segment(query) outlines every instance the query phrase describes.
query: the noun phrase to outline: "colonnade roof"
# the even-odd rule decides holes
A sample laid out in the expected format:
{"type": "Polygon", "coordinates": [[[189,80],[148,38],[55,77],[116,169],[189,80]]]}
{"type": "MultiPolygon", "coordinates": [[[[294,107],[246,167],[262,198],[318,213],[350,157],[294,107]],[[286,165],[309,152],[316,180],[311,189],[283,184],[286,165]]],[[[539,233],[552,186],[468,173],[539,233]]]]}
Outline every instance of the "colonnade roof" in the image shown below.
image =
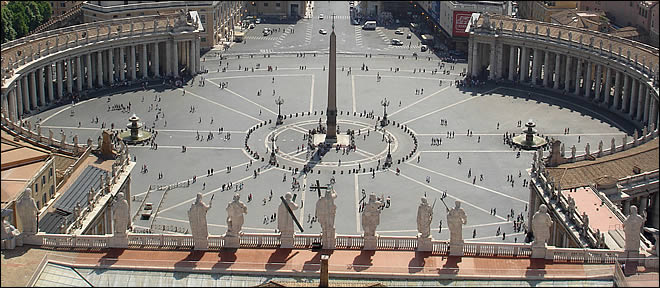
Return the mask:
{"type": "MultiPolygon", "coordinates": [[[[606,175],[618,179],[637,174],[632,170],[635,166],[640,168],[641,173],[659,169],[660,152],[659,147],[659,140],[656,138],[642,145],[613,154],[597,158],[595,161],[581,161],[573,163],[568,163],[546,168],[551,178],[558,182],[563,189],[567,189],[579,187],[587,186],[593,183],[599,178],[606,175]]],[[[609,149],[609,143],[604,143],[604,149],[609,149]]],[[[591,147],[596,147],[596,145],[591,145],[591,147]]],[[[595,152],[593,148],[591,154],[595,152]]]]}
{"type": "Polygon", "coordinates": [[[481,14],[476,23],[473,23],[473,27],[481,27],[487,17],[495,28],[499,30],[500,26],[503,31],[511,32],[514,31],[514,24],[516,24],[515,32],[520,33],[525,33],[525,25],[527,25],[527,29],[526,33],[533,37],[535,36],[537,26],[539,37],[558,39],[558,37],[564,41],[569,41],[569,31],[571,34],[571,42],[575,43],[578,48],[580,44],[580,36],[585,47],[589,46],[593,38],[593,48],[600,49],[602,40],[602,50],[609,53],[611,44],[612,54],[618,55],[620,47],[622,57],[626,57],[629,50],[631,62],[635,60],[635,55],[639,55],[637,59],[640,65],[645,58],[647,70],[658,71],[659,57],[659,49],[640,42],[635,41],[616,36],[580,28],[559,25],[551,23],[512,18],[507,16],[490,14],[485,18],[485,14],[481,14]]]}
{"type": "Polygon", "coordinates": [[[33,60],[43,57],[46,50],[49,49],[49,54],[65,47],[74,47],[81,44],[87,43],[87,37],[91,43],[121,36],[127,36],[131,34],[131,26],[133,26],[133,33],[147,33],[154,32],[154,24],[156,27],[156,32],[164,32],[176,23],[176,17],[168,16],[151,15],[95,22],[67,27],[35,34],[2,44],[1,48],[2,58],[2,69],[3,79],[11,77],[7,73],[9,68],[13,66],[14,70],[17,70],[18,66],[26,64],[33,60]],[[59,42],[59,49],[54,46],[59,42]],[[108,36],[109,31],[111,33],[109,38],[108,36]]]}

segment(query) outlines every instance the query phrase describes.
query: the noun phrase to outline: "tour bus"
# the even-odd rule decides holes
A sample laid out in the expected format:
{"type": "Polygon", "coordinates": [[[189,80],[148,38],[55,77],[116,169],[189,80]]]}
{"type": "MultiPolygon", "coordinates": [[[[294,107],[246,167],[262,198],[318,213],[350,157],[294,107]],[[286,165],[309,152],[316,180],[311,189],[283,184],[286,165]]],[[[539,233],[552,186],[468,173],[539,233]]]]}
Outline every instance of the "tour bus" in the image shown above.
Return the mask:
{"type": "Polygon", "coordinates": [[[432,35],[428,34],[423,34],[421,37],[421,43],[427,45],[432,45],[433,43],[434,37],[432,35]]]}
{"type": "Polygon", "coordinates": [[[236,30],[235,29],[234,36],[234,42],[242,42],[245,35],[245,32],[240,31],[236,30]]]}
{"type": "Polygon", "coordinates": [[[375,30],[376,28],[376,21],[366,21],[364,25],[363,24],[362,29],[367,30],[375,30]]]}

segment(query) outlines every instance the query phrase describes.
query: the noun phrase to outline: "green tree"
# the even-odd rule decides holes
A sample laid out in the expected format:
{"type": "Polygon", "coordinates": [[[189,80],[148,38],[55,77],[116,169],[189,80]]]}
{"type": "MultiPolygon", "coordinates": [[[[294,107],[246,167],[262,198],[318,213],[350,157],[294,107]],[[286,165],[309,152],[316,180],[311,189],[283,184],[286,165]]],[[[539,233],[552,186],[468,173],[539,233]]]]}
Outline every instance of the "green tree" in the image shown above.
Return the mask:
{"type": "Polygon", "coordinates": [[[17,34],[12,25],[12,14],[11,10],[3,8],[2,10],[1,8],[1,38],[2,43],[13,40],[15,39],[17,34]]]}
{"type": "Polygon", "coordinates": [[[29,32],[34,30],[40,25],[48,21],[52,13],[52,9],[48,1],[10,1],[6,6],[2,8],[2,43],[26,36],[29,32]]]}

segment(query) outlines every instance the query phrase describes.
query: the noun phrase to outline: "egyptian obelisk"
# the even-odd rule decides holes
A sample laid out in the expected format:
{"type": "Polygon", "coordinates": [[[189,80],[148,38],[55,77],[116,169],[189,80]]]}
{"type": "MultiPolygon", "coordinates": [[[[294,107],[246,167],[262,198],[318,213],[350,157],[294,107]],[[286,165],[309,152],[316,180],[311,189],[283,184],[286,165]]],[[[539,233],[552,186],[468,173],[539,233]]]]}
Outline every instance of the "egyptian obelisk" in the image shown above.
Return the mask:
{"type": "Polygon", "coordinates": [[[332,32],[330,36],[329,70],[328,93],[327,118],[327,130],[325,140],[335,141],[337,139],[336,122],[337,111],[336,102],[336,35],[334,29],[334,16],[333,14],[332,32]]]}

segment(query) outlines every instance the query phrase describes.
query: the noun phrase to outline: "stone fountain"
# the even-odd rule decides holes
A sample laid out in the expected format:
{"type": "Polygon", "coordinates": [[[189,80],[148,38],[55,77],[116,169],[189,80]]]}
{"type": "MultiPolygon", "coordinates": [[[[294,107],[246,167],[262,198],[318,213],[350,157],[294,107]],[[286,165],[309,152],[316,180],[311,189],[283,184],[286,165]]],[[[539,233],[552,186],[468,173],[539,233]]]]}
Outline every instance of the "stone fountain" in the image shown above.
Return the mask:
{"type": "Polygon", "coordinates": [[[522,134],[514,137],[512,140],[516,146],[526,150],[535,150],[543,147],[547,145],[547,141],[543,138],[536,135],[538,131],[534,128],[536,125],[531,118],[525,125],[526,129],[523,129],[522,134]]]}
{"type": "Polygon", "coordinates": [[[151,133],[142,129],[143,124],[139,122],[140,118],[134,114],[128,119],[129,123],[126,125],[129,131],[120,132],[119,136],[125,143],[130,144],[138,144],[148,140],[151,138],[151,133]]]}

